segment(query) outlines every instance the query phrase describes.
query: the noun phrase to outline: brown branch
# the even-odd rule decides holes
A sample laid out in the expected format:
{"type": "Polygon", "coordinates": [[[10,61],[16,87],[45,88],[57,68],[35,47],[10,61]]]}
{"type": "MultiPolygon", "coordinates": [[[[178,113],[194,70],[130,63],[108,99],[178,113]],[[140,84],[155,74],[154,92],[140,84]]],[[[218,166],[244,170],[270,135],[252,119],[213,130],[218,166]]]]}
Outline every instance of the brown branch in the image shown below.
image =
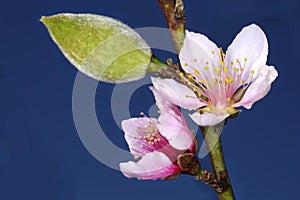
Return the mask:
{"type": "Polygon", "coordinates": [[[171,35],[174,44],[177,52],[178,54],[183,44],[184,36],[185,38],[184,30],[185,30],[184,26],[186,19],[184,9],[183,1],[181,0],[158,0],[158,2],[165,16],[171,35]]]}
{"type": "Polygon", "coordinates": [[[203,170],[202,172],[201,170],[201,175],[197,176],[197,179],[201,180],[203,182],[214,189],[217,193],[221,193],[227,190],[229,186],[227,182],[227,175],[225,172],[221,172],[216,175],[215,175],[207,170],[203,170]]]}

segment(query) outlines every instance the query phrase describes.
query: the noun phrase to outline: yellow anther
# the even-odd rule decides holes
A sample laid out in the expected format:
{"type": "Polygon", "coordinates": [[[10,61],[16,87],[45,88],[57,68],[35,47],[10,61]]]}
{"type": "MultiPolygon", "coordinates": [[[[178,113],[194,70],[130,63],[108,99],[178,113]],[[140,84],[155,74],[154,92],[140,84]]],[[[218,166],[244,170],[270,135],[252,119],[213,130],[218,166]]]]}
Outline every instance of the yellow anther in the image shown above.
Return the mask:
{"type": "Polygon", "coordinates": [[[239,59],[236,59],[236,62],[239,63],[239,59]]]}
{"type": "Polygon", "coordinates": [[[184,66],[187,67],[189,65],[186,63],[184,63],[184,66]]]}
{"type": "Polygon", "coordinates": [[[245,57],[244,60],[244,62],[247,62],[247,57],[245,57]]]}
{"type": "Polygon", "coordinates": [[[245,84],[245,83],[244,79],[242,82],[241,80],[241,84],[245,84]]]}
{"type": "Polygon", "coordinates": [[[205,82],[202,78],[200,81],[200,83],[204,83],[205,82]]]}
{"type": "Polygon", "coordinates": [[[233,65],[233,62],[230,62],[230,67],[234,66],[233,65]]]}
{"type": "Polygon", "coordinates": [[[221,67],[217,68],[217,73],[219,74],[221,72],[221,68],[219,68],[221,67]]]}
{"type": "Polygon", "coordinates": [[[244,67],[243,68],[242,66],[241,71],[244,71],[244,67]]]}
{"type": "Polygon", "coordinates": [[[254,70],[251,70],[251,74],[253,75],[255,73],[254,70]]]}
{"type": "Polygon", "coordinates": [[[213,84],[217,84],[218,81],[215,77],[213,80],[213,84]]]}
{"type": "Polygon", "coordinates": [[[212,49],[211,53],[214,55],[215,53],[212,49]]]}
{"type": "Polygon", "coordinates": [[[197,88],[195,87],[193,87],[193,91],[196,92],[197,90],[197,88]]]}
{"type": "Polygon", "coordinates": [[[197,62],[198,61],[195,57],[194,60],[194,62],[197,62]]]}
{"type": "Polygon", "coordinates": [[[206,65],[208,65],[210,63],[206,61],[205,64],[206,65]]]}
{"type": "Polygon", "coordinates": [[[197,69],[194,69],[194,73],[197,75],[201,74],[200,73],[197,69]]]}
{"type": "Polygon", "coordinates": [[[241,77],[238,75],[235,77],[238,79],[241,77]]]}
{"type": "Polygon", "coordinates": [[[209,81],[206,81],[206,85],[207,89],[210,89],[210,85],[209,81]]]}
{"type": "Polygon", "coordinates": [[[187,94],[185,94],[185,97],[188,98],[190,96],[187,94]]]}
{"type": "Polygon", "coordinates": [[[228,99],[227,97],[227,99],[228,104],[231,100],[230,96],[228,99]]]}
{"type": "Polygon", "coordinates": [[[227,73],[228,71],[228,67],[224,67],[224,72],[227,73]]]}
{"type": "Polygon", "coordinates": [[[226,84],[227,83],[230,83],[230,78],[227,76],[225,79],[226,84]]]}
{"type": "Polygon", "coordinates": [[[182,72],[181,72],[178,74],[182,77],[184,77],[184,73],[182,72]]]}
{"type": "Polygon", "coordinates": [[[189,74],[186,76],[190,79],[192,79],[194,77],[190,74],[189,74]]]}
{"type": "Polygon", "coordinates": [[[204,70],[208,70],[210,68],[208,66],[204,66],[204,70]]]}
{"type": "Polygon", "coordinates": [[[218,57],[221,58],[221,53],[218,53],[218,57]]]}
{"type": "Polygon", "coordinates": [[[219,61],[221,65],[222,66],[224,67],[224,61],[222,60],[219,61]]]}

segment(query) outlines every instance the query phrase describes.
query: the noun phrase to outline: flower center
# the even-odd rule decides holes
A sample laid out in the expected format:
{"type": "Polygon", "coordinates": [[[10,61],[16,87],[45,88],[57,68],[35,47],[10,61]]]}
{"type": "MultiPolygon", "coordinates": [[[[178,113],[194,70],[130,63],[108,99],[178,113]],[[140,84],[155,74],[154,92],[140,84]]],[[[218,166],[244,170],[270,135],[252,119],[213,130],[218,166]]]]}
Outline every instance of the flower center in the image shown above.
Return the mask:
{"type": "MultiPolygon", "coordinates": [[[[211,50],[211,54],[218,57],[218,63],[206,61],[198,58],[194,58],[192,62],[186,63],[183,64],[183,69],[190,73],[185,73],[183,72],[179,73],[187,82],[187,84],[196,94],[200,101],[218,110],[222,110],[233,105],[235,103],[241,100],[243,95],[253,80],[254,70],[249,71],[245,71],[246,65],[248,65],[248,58],[244,57],[241,62],[238,58],[229,62],[225,62],[225,54],[221,48],[219,48],[219,53],[211,50]]],[[[187,96],[188,99],[192,97],[187,96]]]]}
{"type": "Polygon", "coordinates": [[[133,138],[137,141],[142,149],[152,152],[152,151],[156,151],[164,147],[169,144],[169,143],[165,137],[161,135],[157,127],[152,123],[150,119],[146,126],[142,127],[137,127],[137,131],[138,135],[133,138]]]}

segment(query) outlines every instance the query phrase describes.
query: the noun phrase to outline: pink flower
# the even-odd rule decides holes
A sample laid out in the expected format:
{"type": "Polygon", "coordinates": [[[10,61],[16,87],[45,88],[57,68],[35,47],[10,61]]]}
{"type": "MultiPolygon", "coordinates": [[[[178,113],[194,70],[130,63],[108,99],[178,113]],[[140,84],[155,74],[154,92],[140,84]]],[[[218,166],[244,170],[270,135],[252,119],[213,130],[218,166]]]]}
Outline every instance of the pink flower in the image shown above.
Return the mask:
{"type": "Polygon", "coordinates": [[[153,85],[162,95],[166,99],[173,104],[178,105],[186,109],[193,110],[200,109],[189,116],[200,126],[212,126],[221,122],[231,114],[237,112],[236,107],[242,106],[248,109],[252,107],[253,103],[264,97],[269,91],[271,87],[271,83],[275,80],[278,74],[274,67],[266,65],[268,50],[268,44],[267,39],[263,31],[256,25],[253,24],[242,29],[228,48],[226,54],[204,35],[187,31],[183,47],[180,52],[179,57],[184,73],[180,73],[187,82],[187,85],[183,85],[171,79],[152,78],[153,85]]]}
{"type": "Polygon", "coordinates": [[[122,127],[125,133],[125,138],[129,146],[131,152],[137,159],[140,158],[137,162],[130,161],[125,163],[120,163],[120,169],[123,174],[129,178],[148,179],[153,179],[164,178],[179,173],[181,169],[178,165],[177,160],[178,156],[186,152],[194,152],[194,135],[189,129],[183,116],[177,107],[177,106],[171,104],[161,97],[161,95],[152,86],[151,90],[153,91],[156,101],[161,113],[158,119],[150,118],[146,117],[134,118],[122,121],[122,127]]]}

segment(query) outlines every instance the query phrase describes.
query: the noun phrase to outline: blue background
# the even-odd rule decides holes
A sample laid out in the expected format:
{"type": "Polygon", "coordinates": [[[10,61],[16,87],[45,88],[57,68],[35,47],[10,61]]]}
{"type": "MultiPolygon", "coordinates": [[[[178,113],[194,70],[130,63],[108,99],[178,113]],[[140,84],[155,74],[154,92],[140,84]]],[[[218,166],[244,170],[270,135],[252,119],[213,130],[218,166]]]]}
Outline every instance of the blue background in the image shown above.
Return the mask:
{"type": "MultiPolygon", "coordinates": [[[[74,125],[72,114],[72,90],[77,71],[64,57],[50,38],[45,28],[39,21],[40,16],[64,12],[80,12],[101,14],[117,18],[135,28],[142,27],[166,27],[164,16],[155,0],[141,1],[101,0],[79,1],[81,0],[23,1],[7,0],[0,3],[1,42],[0,83],[0,199],[7,200],[24,199],[67,200],[132,199],[167,199],[180,200],[184,198],[195,198],[205,200],[217,199],[213,190],[187,176],[182,176],[174,181],[140,181],[125,178],[120,172],[105,166],[93,157],[85,148],[79,138],[74,125]]],[[[235,0],[221,1],[212,0],[210,1],[186,1],[187,28],[207,35],[225,49],[242,27],[254,22],[263,28],[269,40],[269,52],[268,63],[276,66],[279,76],[267,97],[254,105],[253,109],[240,114],[237,119],[229,121],[224,130],[222,137],[224,152],[235,193],[238,199],[296,199],[299,194],[300,163],[299,154],[300,150],[299,119],[299,68],[300,58],[299,53],[300,15],[299,11],[300,2],[295,0],[266,0],[262,1],[256,0],[239,1],[235,0]]],[[[112,142],[124,149],[128,149],[122,132],[115,124],[108,106],[114,85],[99,83],[96,97],[100,123],[112,142]]],[[[132,115],[137,115],[139,111],[153,104],[153,98],[147,88],[143,86],[133,95],[130,107],[132,115]],[[147,96],[140,96],[146,92],[147,96]]],[[[155,51],[160,58],[164,59],[176,56],[162,51],[155,51]]],[[[208,158],[202,160],[204,168],[210,168],[208,158]]]]}

